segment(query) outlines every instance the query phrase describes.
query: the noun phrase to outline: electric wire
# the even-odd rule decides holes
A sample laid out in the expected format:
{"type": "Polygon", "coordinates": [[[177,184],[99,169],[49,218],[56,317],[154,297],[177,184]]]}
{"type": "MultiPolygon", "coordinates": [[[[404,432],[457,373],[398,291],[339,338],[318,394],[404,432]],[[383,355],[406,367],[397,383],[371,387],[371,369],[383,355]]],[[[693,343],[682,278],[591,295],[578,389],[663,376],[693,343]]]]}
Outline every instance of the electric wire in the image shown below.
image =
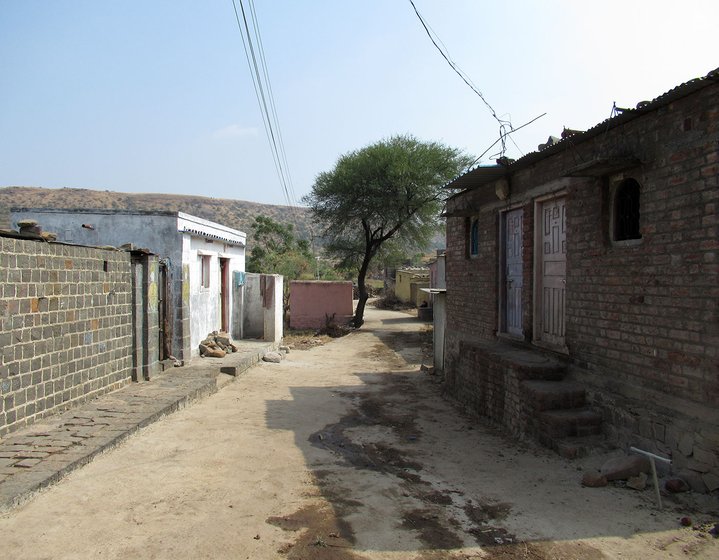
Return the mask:
{"type": "Polygon", "coordinates": [[[270,78],[258,21],[254,4],[254,0],[249,0],[250,9],[253,25],[255,31],[260,59],[269,95],[270,105],[279,141],[279,146],[287,180],[292,203],[297,201],[294,186],[286,153],[282,132],[274,99],[274,95],[270,78]]]}
{"type": "Polygon", "coordinates": [[[498,122],[500,131],[500,137],[499,141],[502,145],[501,156],[506,152],[506,136],[514,129],[510,121],[499,118],[495,110],[472,81],[457,65],[451,58],[445,46],[444,51],[437,42],[444,44],[435,32],[431,28],[424,18],[420,13],[413,0],[408,0],[430,40],[441,55],[448,64],[474,93],[478,96],[489,110],[493,118],[498,122]]]}
{"type": "Polygon", "coordinates": [[[260,48],[260,41],[259,30],[252,0],[247,0],[251,7],[251,17],[253,21],[254,35],[258,47],[255,47],[243,0],[232,0],[235,17],[241,37],[255,92],[276,171],[287,203],[294,216],[294,194],[291,190],[287,160],[279,129],[279,120],[276,113],[263,49],[260,48]],[[237,3],[238,1],[240,9],[238,13],[237,3]]]}
{"type": "MultiPolygon", "coordinates": [[[[468,169],[470,169],[480,161],[482,157],[488,153],[494,146],[502,140],[501,137],[494,142],[483,152],[469,164],[468,169]]],[[[532,123],[536,121],[547,114],[545,112],[520,126],[514,128],[507,133],[507,137],[513,133],[516,132],[532,123]]]]}

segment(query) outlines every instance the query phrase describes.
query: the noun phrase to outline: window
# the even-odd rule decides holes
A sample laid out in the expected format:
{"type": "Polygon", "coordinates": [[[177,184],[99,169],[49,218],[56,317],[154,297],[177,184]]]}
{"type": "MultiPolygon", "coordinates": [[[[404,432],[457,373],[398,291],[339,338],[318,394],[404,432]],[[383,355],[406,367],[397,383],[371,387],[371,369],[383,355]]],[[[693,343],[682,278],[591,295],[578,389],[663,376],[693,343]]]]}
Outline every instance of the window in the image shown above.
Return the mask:
{"type": "Polygon", "coordinates": [[[613,240],[620,241],[641,239],[640,226],[640,186],[638,182],[631,178],[623,180],[617,187],[614,195],[613,214],[613,240]]]}
{"type": "Polygon", "coordinates": [[[210,263],[211,255],[200,255],[201,275],[201,288],[210,288],[210,263]]]}
{"type": "Polygon", "coordinates": [[[479,222],[478,218],[472,219],[470,224],[469,239],[469,256],[475,256],[479,255],[479,222]]]}

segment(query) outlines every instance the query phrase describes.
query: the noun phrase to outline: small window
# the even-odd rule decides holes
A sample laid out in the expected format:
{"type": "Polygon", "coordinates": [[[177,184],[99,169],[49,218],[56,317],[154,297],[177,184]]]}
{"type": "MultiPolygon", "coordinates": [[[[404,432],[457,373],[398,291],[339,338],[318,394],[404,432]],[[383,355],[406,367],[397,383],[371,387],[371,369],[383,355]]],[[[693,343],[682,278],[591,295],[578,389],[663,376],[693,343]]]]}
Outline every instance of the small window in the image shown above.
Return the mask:
{"type": "Polygon", "coordinates": [[[614,195],[613,216],[614,223],[613,227],[614,241],[620,241],[641,239],[640,226],[640,185],[636,180],[629,178],[622,181],[617,188],[614,195]]]}
{"type": "Polygon", "coordinates": [[[475,218],[471,220],[469,235],[469,256],[479,256],[479,220],[475,218]]]}
{"type": "Polygon", "coordinates": [[[201,265],[201,288],[210,288],[210,263],[211,255],[200,255],[201,265]]]}

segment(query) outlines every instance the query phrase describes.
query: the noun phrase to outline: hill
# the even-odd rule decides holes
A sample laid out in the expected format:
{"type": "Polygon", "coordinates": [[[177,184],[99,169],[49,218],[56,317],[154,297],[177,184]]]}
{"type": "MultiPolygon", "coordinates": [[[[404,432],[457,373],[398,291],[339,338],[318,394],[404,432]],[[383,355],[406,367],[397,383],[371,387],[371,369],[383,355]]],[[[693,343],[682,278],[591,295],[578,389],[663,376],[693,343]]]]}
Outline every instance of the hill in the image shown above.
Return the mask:
{"type": "Polygon", "coordinates": [[[253,218],[258,215],[269,216],[277,222],[294,224],[298,237],[310,240],[310,216],[308,208],[264,204],[238,200],[186,195],[129,193],[70,188],[52,189],[33,187],[12,187],[0,188],[0,228],[10,228],[10,209],[15,207],[36,208],[65,208],[137,210],[180,211],[225,225],[246,232],[251,245],[253,218]]]}

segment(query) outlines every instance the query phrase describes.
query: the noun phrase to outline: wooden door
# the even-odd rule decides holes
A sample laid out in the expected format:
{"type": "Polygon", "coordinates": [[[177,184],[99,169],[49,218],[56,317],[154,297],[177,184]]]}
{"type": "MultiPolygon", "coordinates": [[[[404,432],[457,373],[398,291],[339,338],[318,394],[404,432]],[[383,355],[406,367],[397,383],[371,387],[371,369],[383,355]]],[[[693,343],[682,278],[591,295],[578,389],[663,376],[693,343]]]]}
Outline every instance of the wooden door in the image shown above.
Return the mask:
{"type": "Polygon", "coordinates": [[[158,307],[159,337],[159,358],[161,361],[169,358],[172,353],[171,349],[172,341],[172,317],[170,297],[170,278],[167,261],[161,260],[159,263],[158,286],[158,307]]]}
{"type": "Polygon", "coordinates": [[[229,270],[228,259],[224,258],[219,258],[220,268],[220,301],[221,323],[221,331],[229,333],[229,282],[229,270]]]}
{"type": "Polygon", "coordinates": [[[504,299],[505,315],[504,319],[505,331],[511,334],[518,335],[523,335],[522,323],[523,265],[523,209],[517,209],[504,214],[504,299]]]}
{"type": "Polygon", "coordinates": [[[545,202],[541,206],[541,247],[540,256],[541,260],[540,277],[541,294],[540,303],[541,307],[539,315],[541,323],[540,328],[540,336],[541,340],[554,346],[564,347],[565,327],[565,297],[566,275],[566,219],[565,198],[560,198],[545,202]]]}

